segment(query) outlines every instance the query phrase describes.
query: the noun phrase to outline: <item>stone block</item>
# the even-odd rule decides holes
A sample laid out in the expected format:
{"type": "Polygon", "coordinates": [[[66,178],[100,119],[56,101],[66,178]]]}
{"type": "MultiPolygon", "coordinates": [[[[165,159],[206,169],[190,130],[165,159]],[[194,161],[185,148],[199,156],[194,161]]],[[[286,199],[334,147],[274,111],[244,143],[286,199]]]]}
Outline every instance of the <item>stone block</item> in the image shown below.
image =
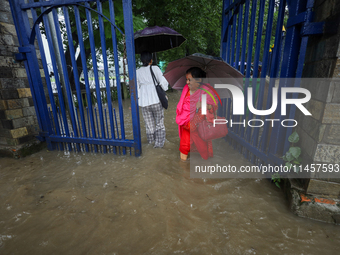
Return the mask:
{"type": "Polygon", "coordinates": [[[39,124],[38,126],[36,117],[32,116],[34,119],[34,125],[31,125],[26,127],[27,129],[29,134],[32,135],[38,135],[39,133],[39,124]]]}
{"type": "Polygon", "coordinates": [[[24,68],[14,68],[13,71],[13,77],[18,78],[26,78],[27,76],[26,69],[24,68]]]}
{"type": "Polygon", "coordinates": [[[31,135],[26,135],[28,136],[21,137],[17,139],[19,144],[23,144],[31,141],[35,141],[36,139],[35,137],[31,135]]]}
{"type": "Polygon", "coordinates": [[[306,104],[305,105],[306,109],[311,113],[313,118],[317,120],[321,121],[323,114],[325,105],[326,104],[322,102],[317,100],[312,99],[306,104]]]}
{"type": "Polygon", "coordinates": [[[29,88],[29,85],[27,77],[25,78],[20,78],[22,79],[14,78],[4,78],[0,79],[0,88],[6,89],[15,88],[29,88]]]}
{"type": "Polygon", "coordinates": [[[14,58],[12,57],[14,56],[0,56],[0,67],[16,67],[16,68],[20,67],[20,64],[15,62],[14,58]]]}
{"type": "Polygon", "coordinates": [[[332,103],[340,103],[340,82],[334,82],[333,87],[334,85],[334,89],[333,94],[331,100],[332,103]]]}
{"type": "Polygon", "coordinates": [[[18,139],[14,138],[15,139],[11,138],[6,138],[7,142],[8,145],[11,146],[15,146],[19,145],[18,139]]]}
{"type": "Polygon", "coordinates": [[[304,130],[300,128],[299,130],[300,142],[300,146],[304,154],[306,153],[307,154],[309,158],[313,158],[315,153],[317,142],[304,130]]]}
{"type": "Polygon", "coordinates": [[[339,46],[339,39],[337,35],[335,36],[330,37],[326,39],[325,40],[325,47],[324,51],[325,51],[322,57],[324,59],[328,59],[337,57],[337,53],[339,46]]]}
{"type": "Polygon", "coordinates": [[[309,90],[311,94],[311,98],[322,102],[326,102],[329,92],[331,85],[332,80],[330,79],[318,79],[306,78],[308,79],[303,79],[301,83],[301,87],[305,88],[309,90]]]}
{"type": "Polygon", "coordinates": [[[30,97],[29,99],[28,97],[29,105],[30,106],[34,106],[34,101],[32,97],[30,97]]]}
{"type": "Polygon", "coordinates": [[[322,121],[322,123],[339,124],[340,124],[340,104],[326,104],[326,105],[323,118],[322,121]]]}
{"type": "Polygon", "coordinates": [[[317,1],[314,6],[315,6],[315,21],[318,22],[323,21],[329,17],[331,16],[333,8],[334,8],[334,4],[333,0],[329,0],[331,1],[325,1],[319,2],[321,1],[317,1]]]}
{"type": "MultiPolygon", "coordinates": [[[[332,59],[324,59],[326,60],[321,60],[313,63],[309,65],[311,69],[312,70],[308,70],[311,72],[309,77],[320,78],[328,78],[333,77],[334,71],[336,64],[336,60],[332,59]]],[[[339,76],[335,76],[336,77],[340,77],[340,73],[339,72],[339,76]]]]}
{"type": "Polygon", "coordinates": [[[309,136],[311,136],[315,141],[319,142],[322,140],[325,130],[326,126],[322,124],[321,123],[310,116],[305,116],[302,114],[298,114],[299,118],[298,122],[300,127],[305,130],[306,134],[307,132],[309,136]]]}
{"type": "Polygon", "coordinates": [[[321,180],[313,179],[311,179],[308,185],[307,192],[309,194],[324,195],[322,196],[329,197],[340,198],[340,184],[338,183],[329,182],[321,180]]]}
{"type": "Polygon", "coordinates": [[[309,77],[313,77],[314,69],[314,67],[312,63],[306,63],[303,69],[303,77],[305,78],[309,77]]]}
{"type": "Polygon", "coordinates": [[[10,131],[12,130],[8,129],[2,129],[1,132],[1,136],[4,137],[8,138],[12,138],[11,132],[10,131]]]}
{"type": "Polygon", "coordinates": [[[14,23],[13,20],[12,16],[10,12],[5,12],[1,11],[0,14],[0,22],[7,23],[14,23]]]}
{"type": "Polygon", "coordinates": [[[10,67],[1,67],[0,70],[0,78],[13,78],[12,68],[10,67]]]}
{"type": "Polygon", "coordinates": [[[0,91],[1,97],[1,98],[6,100],[13,99],[18,99],[19,97],[18,91],[15,89],[5,89],[0,91]]]}
{"type": "Polygon", "coordinates": [[[35,116],[36,114],[34,106],[28,106],[30,107],[26,107],[22,109],[23,113],[23,116],[35,116]]]}
{"type": "Polygon", "coordinates": [[[22,128],[15,129],[10,131],[12,136],[12,138],[17,138],[22,137],[28,135],[27,129],[26,127],[22,127],[22,128]]]}
{"type": "Polygon", "coordinates": [[[9,110],[14,109],[20,109],[25,107],[29,107],[29,102],[28,98],[21,98],[23,99],[19,99],[7,100],[7,106],[9,110]]]}
{"type": "Polygon", "coordinates": [[[335,2],[334,7],[332,10],[332,15],[335,16],[339,14],[340,12],[340,2],[336,0],[332,0],[335,2]]]}
{"type": "Polygon", "coordinates": [[[3,42],[4,45],[14,46],[15,45],[14,42],[13,36],[9,34],[4,34],[0,35],[0,41],[3,42]]]}
{"type": "Polygon", "coordinates": [[[14,24],[4,23],[5,22],[0,22],[0,25],[2,33],[5,34],[17,36],[15,26],[14,24]]]}
{"type": "Polygon", "coordinates": [[[17,109],[15,110],[6,110],[5,112],[6,116],[6,120],[7,119],[11,120],[10,119],[22,118],[23,116],[22,109],[17,109]]]}
{"type": "Polygon", "coordinates": [[[45,78],[45,74],[43,69],[38,69],[40,70],[40,74],[42,78],[45,78]]]}
{"type": "Polygon", "coordinates": [[[20,47],[21,46],[17,37],[18,36],[14,36],[13,39],[15,48],[16,47],[20,47]]]}
{"type": "Polygon", "coordinates": [[[324,136],[323,143],[331,144],[340,145],[340,125],[327,125],[326,128],[324,136]]]}
{"type": "Polygon", "coordinates": [[[12,120],[1,120],[1,122],[3,129],[14,129],[12,120]]]}
{"type": "Polygon", "coordinates": [[[0,119],[6,119],[7,118],[6,113],[6,111],[4,110],[0,110],[0,119]]]}
{"type": "Polygon", "coordinates": [[[27,127],[33,125],[34,125],[34,118],[31,116],[27,117],[25,117],[12,120],[13,125],[14,129],[20,128],[23,127],[27,127]]]}
{"type": "MultiPolygon", "coordinates": [[[[335,217],[340,214],[340,209],[338,205],[333,202],[332,204],[324,203],[328,199],[314,197],[309,195],[305,195],[299,191],[293,188],[290,188],[287,193],[289,200],[289,207],[291,211],[295,214],[300,217],[312,219],[319,221],[339,224],[335,217]],[[308,200],[313,200],[314,202],[308,202],[308,200]],[[316,202],[317,201],[323,201],[321,202],[316,202]]],[[[329,199],[327,201],[335,201],[329,199]]]]}
{"type": "Polygon", "coordinates": [[[7,105],[6,100],[0,100],[0,110],[7,110],[7,105]]]}
{"type": "Polygon", "coordinates": [[[319,144],[318,144],[316,148],[314,159],[314,161],[320,162],[335,163],[339,163],[340,153],[340,145],[319,144]]]}
{"type": "Polygon", "coordinates": [[[8,1],[0,1],[0,10],[2,10],[2,11],[11,13],[10,6],[8,1]]]}
{"type": "Polygon", "coordinates": [[[19,98],[23,98],[32,97],[32,96],[30,88],[19,88],[21,89],[16,89],[18,90],[19,98]]]}
{"type": "Polygon", "coordinates": [[[0,145],[7,145],[7,139],[4,137],[0,137],[0,145]]]}

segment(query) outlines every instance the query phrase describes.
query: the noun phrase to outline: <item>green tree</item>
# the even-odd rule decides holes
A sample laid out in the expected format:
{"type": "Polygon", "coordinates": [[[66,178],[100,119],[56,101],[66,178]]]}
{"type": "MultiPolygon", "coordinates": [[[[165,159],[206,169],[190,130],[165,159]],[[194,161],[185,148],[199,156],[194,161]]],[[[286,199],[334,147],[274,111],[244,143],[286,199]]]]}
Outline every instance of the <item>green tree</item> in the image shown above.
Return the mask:
{"type": "Polygon", "coordinates": [[[133,0],[133,13],[138,16],[141,15],[145,20],[147,26],[166,26],[171,28],[182,34],[187,39],[181,47],[158,53],[158,59],[167,62],[198,52],[210,55],[219,56],[220,48],[221,24],[221,17],[223,0],[197,0],[193,1],[185,0],[181,1],[173,0],[133,0]]]}
{"type": "MultiPolygon", "coordinates": [[[[91,66],[91,52],[89,38],[88,27],[85,8],[79,7],[80,18],[82,29],[82,34],[84,42],[86,62],[91,66]]],[[[101,41],[98,14],[92,11],[91,12],[92,18],[93,36],[95,44],[97,59],[101,59],[98,56],[102,54],[101,41]]],[[[114,63],[113,58],[113,45],[112,40],[111,25],[110,21],[103,17],[105,36],[106,50],[108,57],[110,63],[114,63]]],[[[68,41],[67,40],[65,25],[63,22],[60,22],[62,32],[64,34],[63,38],[65,38],[64,44],[66,49],[65,51],[66,61],[68,69],[68,76],[73,90],[75,85],[68,41]]],[[[115,24],[124,34],[124,19],[122,1],[114,1],[115,20],[115,24]]],[[[74,11],[73,7],[68,8],[70,18],[70,22],[72,30],[73,43],[75,50],[79,45],[79,41],[76,26],[74,11]]],[[[144,18],[140,15],[133,15],[133,24],[135,31],[145,28],[144,18]]],[[[116,32],[118,47],[118,53],[120,57],[124,56],[124,44],[123,35],[116,28],[116,32]]],[[[103,16],[110,18],[109,2],[107,1],[102,3],[103,16]]],[[[83,70],[82,65],[81,55],[79,54],[76,60],[78,73],[80,74],[83,70]]],[[[97,10],[97,4],[95,3],[90,3],[90,7],[95,10],[97,10]]]]}

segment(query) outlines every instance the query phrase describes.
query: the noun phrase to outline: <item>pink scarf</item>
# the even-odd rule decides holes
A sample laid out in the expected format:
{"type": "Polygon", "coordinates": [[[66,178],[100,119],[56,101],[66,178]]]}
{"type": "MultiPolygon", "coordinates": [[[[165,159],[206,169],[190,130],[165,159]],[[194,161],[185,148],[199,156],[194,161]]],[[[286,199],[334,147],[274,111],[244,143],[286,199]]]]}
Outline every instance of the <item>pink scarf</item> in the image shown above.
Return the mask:
{"type": "MultiPolygon", "coordinates": [[[[179,128],[179,136],[181,137],[180,125],[181,126],[186,125],[193,117],[196,112],[196,103],[200,101],[201,101],[201,95],[203,94],[207,94],[207,104],[215,106],[214,108],[217,109],[217,107],[214,100],[204,91],[200,89],[198,89],[195,93],[190,95],[190,100],[186,99],[186,96],[188,92],[189,88],[187,84],[186,84],[183,89],[176,111],[176,123],[178,124],[179,128]]],[[[214,96],[214,92],[210,89],[208,85],[202,84],[201,87],[202,88],[209,91],[214,96]]],[[[212,120],[214,118],[213,114],[207,112],[207,117],[208,121],[212,120]]]]}

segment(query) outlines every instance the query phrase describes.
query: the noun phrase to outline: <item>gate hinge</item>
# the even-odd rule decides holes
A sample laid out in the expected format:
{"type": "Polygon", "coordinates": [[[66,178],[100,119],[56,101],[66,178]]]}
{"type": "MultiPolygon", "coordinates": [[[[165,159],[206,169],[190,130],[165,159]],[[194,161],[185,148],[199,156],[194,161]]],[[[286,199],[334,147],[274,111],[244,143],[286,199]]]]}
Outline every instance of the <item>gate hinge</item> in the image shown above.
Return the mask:
{"type": "Polygon", "coordinates": [[[327,21],[317,22],[312,22],[314,19],[314,14],[309,5],[309,8],[304,12],[300,13],[297,15],[288,19],[286,28],[288,29],[289,28],[297,25],[302,26],[301,33],[302,36],[317,35],[327,34],[329,35],[336,34],[338,30],[339,24],[339,20],[340,18],[334,18],[325,20],[327,21]]]}
{"type": "Polygon", "coordinates": [[[19,51],[19,53],[16,53],[15,56],[15,60],[18,61],[22,61],[27,60],[26,55],[26,53],[32,52],[31,51],[30,47],[18,47],[19,51]]]}

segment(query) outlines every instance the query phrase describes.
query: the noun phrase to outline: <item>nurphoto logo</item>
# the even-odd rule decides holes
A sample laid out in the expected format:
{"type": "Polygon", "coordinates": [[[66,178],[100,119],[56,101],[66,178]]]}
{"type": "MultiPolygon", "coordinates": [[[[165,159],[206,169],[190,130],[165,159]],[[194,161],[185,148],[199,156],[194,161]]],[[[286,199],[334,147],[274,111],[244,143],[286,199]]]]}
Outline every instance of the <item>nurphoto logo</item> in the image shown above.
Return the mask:
{"type": "MultiPolygon", "coordinates": [[[[305,115],[313,115],[301,104],[307,103],[311,99],[311,95],[310,91],[304,88],[288,87],[282,87],[280,91],[281,93],[281,115],[284,116],[286,115],[286,106],[290,104],[296,106],[305,115]],[[287,93],[297,93],[304,94],[305,98],[287,98],[287,93]]],[[[217,89],[228,89],[231,93],[232,97],[233,115],[245,115],[244,102],[244,95],[241,89],[235,85],[229,84],[216,84],[215,87],[217,89]]],[[[267,116],[275,112],[278,106],[278,94],[279,90],[275,87],[272,88],[272,104],[270,109],[265,110],[261,110],[255,109],[253,99],[253,88],[248,86],[247,93],[248,91],[247,104],[249,111],[255,115],[263,116],[267,116]]],[[[271,126],[274,127],[274,123],[281,120],[277,119],[265,119],[264,121],[260,119],[251,119],[247,121],[248,126],[253,127],[262,127],[265,121],[271,122],[271,126]]],[[[207,94],[215,101],[214,97],[209,91],[203,90],[207,92],[206,94],[201,94],[202,108],[202,114],[206,116],[207,112],[207,94]]],[[[280,122],[283,127],[294,127],[298,124],[296,120],[292,119],[285,119],[280,122]],[[292,126],[287,124],[291,122],[295,123],[292,126]]],[[[246,126],[246,119],[244,119],[240,122],[234,122],[231,118],[230,123],[230,128],[234,125],[241,125],[246,126]]],[[[229,121],[225,119],[214,119],[213,125],[222,124],[227,124],[229,121]]],[[[221,102],[221,100],[215,89],[214,91],[221,102]]]]}

